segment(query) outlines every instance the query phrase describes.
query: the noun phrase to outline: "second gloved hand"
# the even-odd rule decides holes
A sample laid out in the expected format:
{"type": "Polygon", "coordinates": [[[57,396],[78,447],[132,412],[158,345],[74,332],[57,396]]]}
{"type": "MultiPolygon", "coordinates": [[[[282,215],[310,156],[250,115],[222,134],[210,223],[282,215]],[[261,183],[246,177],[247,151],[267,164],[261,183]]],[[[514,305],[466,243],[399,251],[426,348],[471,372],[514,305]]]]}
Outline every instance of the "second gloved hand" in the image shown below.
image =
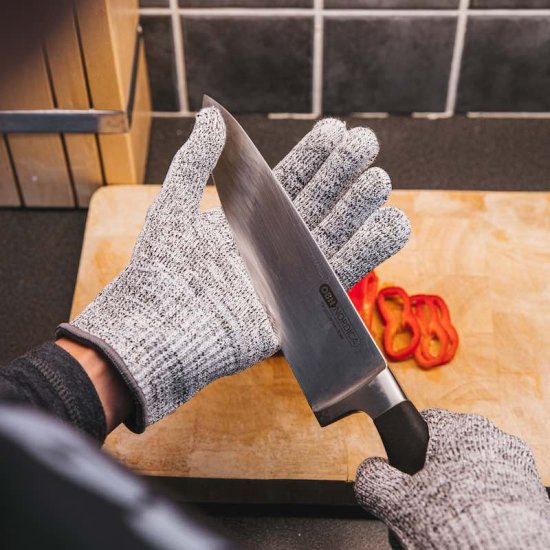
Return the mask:
{"type": "MultiPolygon", "coordinates": [[[[224,215],[220,207],[200,214],[199,203],[205,185],[224,146],[226,130],[221,116],[213,107],[200,112],[190,138],[173,159],[161,191],[150,208],[129,264],[72,323],[60,325],[58,334],[100,349],[120,372],[135,397],[135,413],[126,425],[138,432],[168,414],[215,378],[238,372],[273,354],[279,345],[271,324],[253,289],[251,281],[237,250],[224,215]]],[[[399,250],[408,239],[410,228],[407,218],[396,208],[381,208],[391,189],[388,176],[380,169],[367,169],[378,153],[378,143],[371,130],[359,128],[348,131],[340,120],[328,119],[318,123],[273,171],[287,191],[345,286],[349,288],[366,273],[399,250]]]]}
{"type": "Polygon", "coordinates": [[[439,409],[432,409],[421,412],[429,427],[430,437],[425,467],[412,477],[392,467],[383,458],[369,458],[362,463],[357,473],[355,490],[358,501],[370,512],[386,523],[402,546],[407,549],[450,549],[509,550],[521,548],[544,549],[550,548],[550,502],[538,473],[532,452],[522,440],[503,432],[487,419],[480,416],[455,413],[439,409]]]}

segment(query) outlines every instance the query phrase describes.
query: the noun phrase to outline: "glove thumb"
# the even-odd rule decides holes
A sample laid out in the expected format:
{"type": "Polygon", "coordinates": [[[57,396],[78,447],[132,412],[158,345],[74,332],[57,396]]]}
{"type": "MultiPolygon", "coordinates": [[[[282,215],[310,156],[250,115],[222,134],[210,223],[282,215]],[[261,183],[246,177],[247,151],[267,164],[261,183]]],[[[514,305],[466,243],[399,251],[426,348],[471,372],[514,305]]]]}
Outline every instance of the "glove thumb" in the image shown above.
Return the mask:
{"type": "Polygon", "coordinates": [[[177,152],[172,161],[163,186],[163,193],[172,202],[177,202],[179,207],[189,212],[197,212],[202,195],[209,176],[213,170],[224,147],[226,136],[225,124],[221,114],[215,107],[209,107],[201,110],[197,115],[193,130],[188,140],[177,152]]]}
{"type": "Polygon", "coordinates": [[[397,505],[403,498],[410,476],[389,465],[386,459],[375,457],[366,459],[358,468],[354,489],[357,501],[368,511],[380,519],[386,520],[390,518],[397,505]]]}

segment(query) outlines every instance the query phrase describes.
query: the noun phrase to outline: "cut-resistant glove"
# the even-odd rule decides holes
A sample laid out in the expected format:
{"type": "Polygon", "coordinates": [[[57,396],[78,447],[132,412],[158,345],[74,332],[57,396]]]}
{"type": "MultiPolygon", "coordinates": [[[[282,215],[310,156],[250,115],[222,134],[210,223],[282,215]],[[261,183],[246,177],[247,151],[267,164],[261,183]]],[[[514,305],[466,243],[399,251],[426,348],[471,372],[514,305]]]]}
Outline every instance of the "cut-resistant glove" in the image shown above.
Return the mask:
{"type": "Polygon", "coordinates": [[[356,496],[360,504],[386,524],[400,545],[407,549],[487,549],[550,548],[550,502],[537,470],[532,452],[521,439],[504,433],[484,417],[455,413],[439,409],[431,409],[421,412],[429,427],[430,437],[425,467],[412,477],[393,468],[383,458],[369,458],[362,463],[358,470],[355,486],[356,496]]]}
{"type": "MultiPolygon", "coordinates": [[[[213,380],[243,370],[277,351],[279,344],[267,315],[257,297],[222,210],[218,207],[200,214],[199,202],[208,179],[224,146],[225,128],[222,116],[212,107],[199,112],[192,135],[174,157],[161,190],[148,212],[129,264],[72,323],[60,325],[56,335],[68,337],[101,350],[119,371],[135,397],[135,413],[125,424],[136,433],[168,414],[213,380]]],[[[378,153],[378,143],[373,133],[364,127],[346,131],[345,124],[331,118],[319,122],[273,171],[287,191],[345,286],[349,288],[365,274],[400,249],[410,236],[410,225],[403,213],[395,208],[381,208],[392,189],[387,174],[379,168],[367,169],[378,153]]]]}

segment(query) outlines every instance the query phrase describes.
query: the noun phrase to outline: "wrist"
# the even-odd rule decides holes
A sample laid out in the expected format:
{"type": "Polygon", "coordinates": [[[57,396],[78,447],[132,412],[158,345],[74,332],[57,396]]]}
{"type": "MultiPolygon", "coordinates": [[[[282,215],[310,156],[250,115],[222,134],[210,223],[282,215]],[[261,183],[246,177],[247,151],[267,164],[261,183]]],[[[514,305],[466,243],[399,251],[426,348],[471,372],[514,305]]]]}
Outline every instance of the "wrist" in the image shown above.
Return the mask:
{"type": "Polygon", "coordinates": [[[114,366],[101,354],[93,348],[74,341],[68,338],[59,338],[55,343],[77,360],[90,379],[97,393],[103,408],[106,422],[107,432],[111,432],[131,415],[133,407],[133,401],[130,391],[114,366]]]}

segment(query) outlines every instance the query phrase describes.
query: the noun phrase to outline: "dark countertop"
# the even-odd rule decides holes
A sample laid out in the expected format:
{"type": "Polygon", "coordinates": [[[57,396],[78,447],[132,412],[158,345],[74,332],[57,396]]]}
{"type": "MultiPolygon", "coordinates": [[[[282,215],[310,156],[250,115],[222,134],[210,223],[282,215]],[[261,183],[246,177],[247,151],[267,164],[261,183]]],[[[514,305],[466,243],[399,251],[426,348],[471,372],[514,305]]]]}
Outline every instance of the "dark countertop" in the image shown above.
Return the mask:
{"type": "MultiPolygon", "coordinates": [[[[550,190],[550,156],[547,151],[550,140],[550,119],[472,119],[457,117],[432,121],[405,117],[390,117],[386,119],[346,119],[349,127],[368,126],[376,132],[381,145],[381,151],[376,163],[390,174],[394,189],[468,189],[491,190],[550,190]]],[[[269,120],[265,116],[249,115],[239,119],[270,165],[274,166],[313,125],[313,120],[269,120]]],[[[155,119],[146,179],[150,183],[162,183],[172,157],[191,131],[193,119],[155,119]]]]}
{"type": "MultiPolygon", "coordinates": [[[[501,120],[456,118],[434,121],[396,117],[385,119],[349,119],[350,126],[367,125],[377,132],[382,148],[377,164],[389,171],[394,188],[509,190],[550,191],[550,120],[501,120]]],[[[64,210],[30,210],[0,209],[0,363],[7,361],[35,345],[52,338],[55,326],[68,318],[75,283],[86,216],[86,211],[64,210]]],[[[383,525],[370,519],[358,508],[226,504],[222,505],[202,504],[202,510],[245,547],[269,549],[308,548],[387,548],[387,532],[383,525]]],[[[250,115],[240,119],[270,164],[274,165],[312,127],[312,121],[294,120],[269,120],[264,116],[250,115]]],[[[187,137],[192,127],[193,119],[154,119],[146,179],[148,183],[161,183],[174,153],[187,137]]]]}
{"type": "Polygon", "coordinates": [[[200,506],[200,510],[211,522],[213,527],[224,533],[238,544],[241,548],[253,550],[287,550],[292,549],[323,550],[345,549],[354,550],[385,550],[390,548],[388,541],[388,529],[380,522],[364,517],[360,509],[348,510],[330,507],[284,506],[244,506],[224,505],[215,507],[200,506]]]}

